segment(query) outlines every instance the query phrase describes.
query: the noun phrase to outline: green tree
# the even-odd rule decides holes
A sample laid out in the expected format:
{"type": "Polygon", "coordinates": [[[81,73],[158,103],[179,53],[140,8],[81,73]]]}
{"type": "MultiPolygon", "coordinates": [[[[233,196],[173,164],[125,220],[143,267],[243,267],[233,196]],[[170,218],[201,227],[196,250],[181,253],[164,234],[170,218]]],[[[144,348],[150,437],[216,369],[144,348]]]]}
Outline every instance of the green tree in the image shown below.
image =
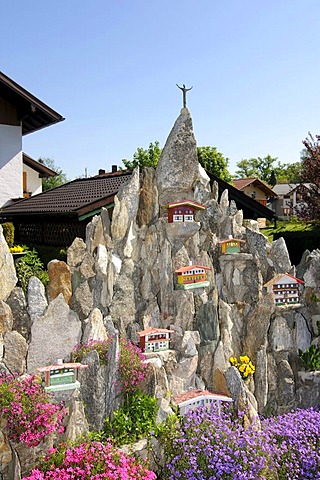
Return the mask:
{"type": "Polygon", "coordinates": [[[236,178],[252,178],[257,177],[262,180],[268,183],[272,180],[274,174],[276,179],[281,168],[279,161],[277,165],[274,163],[279,159],[276,157],[272,157],[270,154],[265,157],[260,157],[247,159],[243,159],[239,162],[237,164],[238,169],[235,174],[236,178]]]}
{"type": "MultiPolygon", "coordinates": [[[[231,181],[231,176],[228,170],[228,158],[225,158],[222,153],[217,151],[216,147],[205,146],[203,147],[197,147],[198,160],[204,168],[225,181],[231,181]]],[[[156,167],[158,163],[162,150],[159,145],[159,141],[155,141],[150,143],[147,150],[139,146],[133,156],[133,160],[122,159],[123,164],[127,169],[132,170],[137,167],[143,167],[147,166],[152,167],[156,167]]]]}
{"type": "Polygon", "coordinates": [[[56,176],[42,179],[42,190],[45,191],[55,188],[68,182],[68,180],[66,174],[57,166],[55,164],[54,160],[50,158],[44,157],[43,159],[42,157],[38,159],[38,162],[56,172],[57,174],[56,176]]]}
{"type": "Polygon", "coordinates": [[[133,155],[133,160],[122,159],[123,163],[127,169],[132,170],[137,167],[156,167],[158,163],[161,153],[161,149],[158,141],[150,142],[148,149],[143,149],[142,147],[138,147],[136,151],[133,155]]]}
{"type": "Polygon", "coordinates": [[[284,164],[281,166],[282,170],[280,168],[277,175],[277,183],[300,183],[301,179],[301,175],[302,163],[303,162],[299,161],[291,164],[284,164]]]}
{"type": "Polygon", "coordinates": [[[218,152],[216,147],[202,146],[203,147],[197,147],[198,162],[202,165],[204,169],[210,172],[223,180],[228,182],[231,180],[231,176],[228,170],[229,159],[224,157],[224,155],[220,152],[218,152]]]}

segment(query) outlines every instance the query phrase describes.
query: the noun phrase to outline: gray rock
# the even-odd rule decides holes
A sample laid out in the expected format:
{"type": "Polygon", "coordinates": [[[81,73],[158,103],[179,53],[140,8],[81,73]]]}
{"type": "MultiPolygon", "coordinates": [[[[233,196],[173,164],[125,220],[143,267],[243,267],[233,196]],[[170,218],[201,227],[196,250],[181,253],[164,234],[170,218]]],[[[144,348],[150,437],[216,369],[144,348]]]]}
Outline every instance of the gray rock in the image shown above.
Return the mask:
{"type": "Polygon", "coordinates": [[[82,339],[83,342],[87,342],[90,340],[98,340],[102,341],[107,340],[108,337],[106,329],[104,324],[103,317],[101,312],[98,308],[94,308],[91,312],[86,322],[85,323],[85,327],[82,339]]]}
{"type": "Polygon", "coordinates": [[[12,312],[13,318],[13,324],[12,329],[18,332],[28,341],[30,337],[31,327],[31,320],[27,310],[27,305],[24,293],[22,287],[15,287],[12,291],[6,302],[10,307],[12,312]]]}
{"type": "Polygon", "coordinates": [[[6,300],[15,286],[17,282],[17,278],[14,263],[12,254],[9,251],[9,249],[4,237],[3,232],[2,226],[0,224],[0,269],[1,273],[0,278],[0,300],[6,300]]]}
{"type": "Polygon", "coordinates": [[[87,250],[86,249],[86,245],[84,241],[83,240],[79,238],[75,238],[73,242],[67,251],[67,262],[72,271],[82,263],[84,256],[87,250]]]}
{"type": "Polygon", "coordinates": [[[64,442],[69,441],[73,442],[81,436],[84,436],[88,434],[89,428],[87,420],[85,414],[84,405],[79,393],[79,389],[75,389],[65,404],[65,408],[67,409],[67,418],[63,419],[66,424],[65,432],[61,436],[60,441],[64,442]]]}
{"type": "Polygon", "coordinates": [[[268,397],[268,380],[267,359],[266,348],[265,346],[261,346],[256,355],[256,359],[255,364],[256,370],[254,375],[255,387],[255,396],[257,400],[259,412],[262,412],[267,403],[268,397]]]}
{"type": "Polygon", "coordinates": [[[42,317],[38,316],[34,320],[31,331],[31,340],[28,353],[27,362],[27,369],[28,373],[34,373],[38,367],[49,365],[55,362],[60,358],[69,360],[72,351],[74,347],[81,339],[81,323],[76,313],[72,311],[66,303],[62,294],[61,294],[50,303],[46,312],[42,317]]]}
{"type": "Polygon", "coordinates": [[[4,336],[4,355],[3,360],[6,366],[11,373],[17,372],[20,376],[26,372],[26,358],[28,347],[25,338],[16,331],[7,332],[4,336]]]}
{"type": "Polygon", "coordinates": [[[12,330],[13,324],[13,317],[11,309],[8,304],[7,305],[4,301],[0,300],[0,334],[4,335],[7,332],[12,330]]]}
{"type": "Polygon", "coordinates": [[[289,351],[293,348],[293,344],[292,333],[287,324],[286,319],[281,316],[277,315],[275,318],[271,320],[271,325],[269,334],[270,338],[269,342],[274,352],[289,351]]]}
{"type": "Polygon", "coordinates": [[[311,340],[312,336],[307,323],[304,317],[299,313],[295,313],[295,327],[293,331],[293,337],[296,347],[296,353],[298,353],[299,349],[303,351],[307,350],[311,344],[311,340]]]}
{"type": "Polygon", "coordinates": [[[161,154],[156,170],[156,178],[159,195],[159,204],[162,206],[178,199],[180,200],[193,199],[193,188],[194,184],[199,177],[198,161],[197,156],[196,143],[193,132],[192,121],[190,114],[187,108],[183,108],[170,133],[161,154]]]}
{"type": "Polygon", "coordinates": [[[290,271],[291,267],[291,263],[288,251],[283,237],[282,237],[272,242],[271,251],[271,257],[276,273],[286,273],[290,271]]]}
{"type": "Polygon", "coordinates": [[[46,297],[44,285],[42,283],[36,276],[32,276],[29,281],[27,298],[28,300],[28,313],[32,323],[39,317],[43,315],[48,305],[46,297]]]}

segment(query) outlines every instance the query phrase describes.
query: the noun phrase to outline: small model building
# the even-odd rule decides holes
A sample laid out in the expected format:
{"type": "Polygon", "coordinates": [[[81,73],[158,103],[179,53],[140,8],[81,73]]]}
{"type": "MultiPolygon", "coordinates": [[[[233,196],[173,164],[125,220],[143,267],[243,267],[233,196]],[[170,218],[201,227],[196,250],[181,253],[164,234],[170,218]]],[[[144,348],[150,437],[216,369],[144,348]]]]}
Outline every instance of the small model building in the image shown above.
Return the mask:
{"type": "Polygon", "coordinates": [[[140,348],[146,353],[162,351],[170,349],[170,334],[175,332],[173,330],[158,328],[150,328],[145,330],[138,332],[140,339],[140,348]]]}
{"type": "Polygon", "coordinates": [[[240,253],[241,251],[241,244],[246,242],[243,240],[234,238],[230,236],[226,239],[222,240],[217,243],[221,245],[221,250],[223,254],[236,253],[240,253]]]}
{"type": "Polygon", "coordinates": [[[299,302],[300,293],[299,286],[305,283],[303,281],[291,275],[286,273],[287,274],[279,274],[264,285],[268,292],[273,292],[275,299],[275,304],[294,304],[299,302]]]}
{"type": "Polygon", "coordinates": [[[215,393],[210,392],[206,390],[192,390],[185,393],[179,395],[173,398],[174,403],[179,407],[179,411],[181,415],[185,415],[189,410],[193,410],[200,407],[207,406],[215,402],[218,402],[218,407],[219,413],[221,408],[221,402],[233,402],[232,398],[227,396],[223,394],[215,393]]]}
{"type": "Polygon", "coordinates": [[[198,210],[205,210],[207,207],[197,202],[193,201],[189,201],[185,200],[187,201],[173,202],[168,204],[162,207],[168,209],[168,223],[179,222],[195,222],[195,212],[198,210]]]}
{"type": "Polygon", "coordinates": [[[53,392],[73,389],[81,387],[77,378],[79,369],[88,368],[88,365],[84,365],[80,363],[63,363],[62,361],[58,360],[57,364],[38,368],[37,371],[45,374],[45,390],[53,392]]]}
{"type": "Polygon", "coordinates": [[[176,281],[175,289],[182,289],[186,290],[190,289],[206,287],[210,285],[210,283],[207,279],[207,271],[212,269],[206,266],[198,265],[190,265],[188,266],[182,267],[175,271],[177,281],[176,281]]]}

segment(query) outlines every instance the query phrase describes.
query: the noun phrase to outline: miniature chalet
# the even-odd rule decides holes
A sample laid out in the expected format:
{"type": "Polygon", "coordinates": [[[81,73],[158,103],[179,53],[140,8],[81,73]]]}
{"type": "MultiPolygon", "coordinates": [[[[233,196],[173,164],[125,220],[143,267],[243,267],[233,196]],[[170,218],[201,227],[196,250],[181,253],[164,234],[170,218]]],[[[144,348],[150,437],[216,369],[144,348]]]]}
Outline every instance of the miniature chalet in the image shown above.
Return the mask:
{"type": "Polygon", "coordinates": [[[206,287],[210,285],[210,283],[207,279],[207,271],[212,268],[200,265],[190,265],[182,267],[175,271],[176,276],[176,280],[175,289],[183,289],[187,290],[190,289],[206,287]]]}
{"type": "Polygon", "coordinates": [[[75,389],[80,387],[80,384],[78,380],[78,373],[79,369],[88,368],[88,365],[84,365],[80,363],[62,363],[62,361],[58,360],[57,364],[38,368],[37,371],[45,374],[45,390],[53,392],[75,389]]]}
{"type": "Polygon", "coordinates": [[[294,304],[299,302],[300,291],[299,290],[299,285],[305,284],[303,281],[291,275],[286,273],[287,274],[279,274],[264,285],[268,293],[273,291],[275,299],[275,304],[294,304]]]}
{"type": "Polygon", "coordinates": [[[186,201],[174,202],[170,203],[162,207],[168,209],[168,223],[179,222],[191,222],[195,221],[195,214],[197,210],[205,210],[207,207],[197,202],[193,201],[185,200],[186,201]]]}
{"type": "Polygon", "coordinates": [[[241,251],[241,243],[245,243],[245,241],[240,239],[236,239],[231,236],[230,236],[226,239],[222,240],[217,243],[221,245],[221,249],[222,253],[226,254],[231,253],[240,253],[241,251]]]}
{"type": "Polygon", "coordinates": [[[174,402],[179,408],[180,415],[185,415],[188,411],[193,410],[200,407],[207,406],[215,402],[217,402],[218,409],[220,413],[221,407],[221,402],[233,402],[232,398],[227,396],[223,394],[215,393],[210,392],[206,390],[200,390],[192,390],[174,397],[173,400],[174,402]]]}
{"type": "Polygon", "coordinates": [[[150,328],[145,330],[137,332],[140,338],[140,348],[146,353],[168,350],[170,346],[170,334],[175,332],[174,330],[159,328],[150,328]]]}

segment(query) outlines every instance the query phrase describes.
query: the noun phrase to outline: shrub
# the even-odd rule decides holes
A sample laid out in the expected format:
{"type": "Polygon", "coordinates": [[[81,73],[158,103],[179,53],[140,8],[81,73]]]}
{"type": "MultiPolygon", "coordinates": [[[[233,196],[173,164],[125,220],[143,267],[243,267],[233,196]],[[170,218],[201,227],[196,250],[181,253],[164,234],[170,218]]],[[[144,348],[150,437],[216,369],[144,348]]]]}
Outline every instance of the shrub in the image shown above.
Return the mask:
{"type": "Polygon", "coordinates": [[[128,395],[123,405],[113,413],[113,419],[111,420],[107,419],[106,422],[104,432],[106,438],[110,438],[115,444],[119,446],[137,441],[147,435],[150,431],[154,431],[156,427],[155,421],[158,408],[157,399],[141,392],[136,392],[135,394],[128,395]]]}
{"type": "Polygon", "coordinates": [[[304,364],[305,368],[310,371],[320,370],[320,350],[316,345],[312,345],[304,352],[302,352],[299,348],[299,355],[304,364]]]}
{"type": "MultiPolygon", "coordinates": [[[[145,357],[142,352],[141,349],[133,345],[129,340],[120,337],[120,352],[119,363],[120,385],[115,385],[124,395],[134,393],[137,389],[140,383],[145,377],[147,369],[147,365],[145,361],[145,357]]],[[[108,351],[112,339],[110,337],[107,341],[92,340],[76,345],[72,354],[74,361],[81,362],[83,357],[92,351],[96,350],[99,355],[100,363],[106,365],[108,362],[108,351]]]]}
{"type": "Polygon", "coordinates": [[[14,375],[10,375],[5,373],[0,373],[0,416],[5,422],[5,427],[10,440],[27,444],[29,447],[38,445],[47,435],[54,431],[63,431],[63,427],[60,426],[64,413],[62,404],[55,404],[51,403],[50,396],[45,392],[40,384],[36,382],[35,377],[30,375],[20,378],[14,375]]]}
{"type": "Polygon", "coordinates": [[[99,442],[84,442],[71,446],[61,445],[51,451],[45,458],[38,468],[34,469],[28,477],[24,477],[23,480],[95,480],[151,480],[156,479],[156,475],[152,471],[148,470],[145,464],[129,457],[119,450],[115,448],[109,443],[103,444],[99,442]]]}
{"type": "Polygon", "coordinates": [[[3,229],[3,234],[5,239],[7,243],[9,248],[13,246],[14,242],[14,227],[13,223],[9,222],[4,222],[6,223],[1,224],[3,229]]]}
{"type": "Polygon", "coordinates": [[[41,261],[35,249],[31,250],[28,250],[25,256],[18,261],[16,265],[16,270],[19,284],[23,289],[26,294],[31,276],[35,276],[46,286],[49,280],[48,273],[44,269],[43,263],[41,261]]]}

